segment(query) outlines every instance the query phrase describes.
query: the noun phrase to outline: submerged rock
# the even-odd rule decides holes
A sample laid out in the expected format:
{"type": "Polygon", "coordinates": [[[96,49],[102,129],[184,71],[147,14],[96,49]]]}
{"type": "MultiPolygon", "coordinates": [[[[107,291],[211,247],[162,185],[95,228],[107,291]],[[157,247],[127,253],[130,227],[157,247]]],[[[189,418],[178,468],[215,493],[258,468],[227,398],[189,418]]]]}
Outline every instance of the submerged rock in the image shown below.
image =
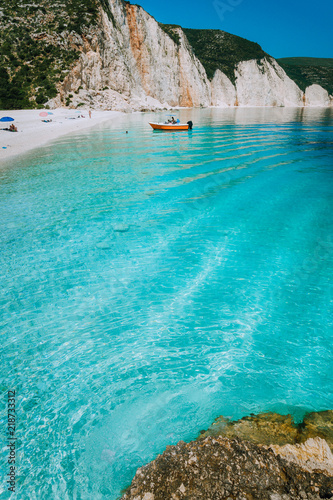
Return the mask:
{"type": "Polygon", "coordinates": [[[326,440],[326,441],[333,452],[333,410],[328,410],[326,411],[318,412],[314,412],[307,414],[304,418],[302,427],[301,432],[300,441],[303,442],[308,439],[318,436],[326,440]]]}
{"type": "Polygon", "coordinates": [[[326,441],[333,452],[333,410],[318,412],[313,412],[306,415],[301,423],[295,424],[293,417],[290,415],[282,415],[275,413],[266,413],[255,415],[246,416],[237,421],[232,421],[222,416],[218,417],[210,427],[206,431],[202,432],[200,438],[204,438],[208,436],[222,436],[230,438],[238,437],[255,443],[268,445],[273,444],[279,445],[303,443],[310,438],[320,437],[326,441]]]}
{"type": "Polygon", "coordinates": [[[295,424],[292,415],[282,415],[274,413],[264,413],[262,414],[247,416],[237,421],[232,421],[221,416],[217,418],[213,424],[199,437],[203,438],[209,436],[224,436],[230,438],[238,437],[259,444],[276,444],[283,445],[289,443],[295,443],[299,441],[299,428],[295,424]]]}
{"type": "Polygon", "coordinates": [[[118,223],[113,225],[113,230],[116,232],[128,232],[130,227],[128,224],[118,223]]]}
{"type": "Polygon", "coordinates": [[[96,242],[96,247],[100,249],[106,250],[111,249],[113,248],[115,244],[115,240],[110,238],[109,239],[105,239],[97,243],[96,242]]]}
{"type": "Polygon", "coordinates": [[[158,456],[154,461],[138,470],[130,487],[121,499],[126,500],[238,500],[315,500],[333,498],[333,481],[331,477],[318,472],[311,473],[283,458],[271,449],[252,443],[236,439],[232,440],[219,436],[215,438],[210,437],[189,443],[180,442],[176,445],[167,447],[164,453],[158,456]]]}

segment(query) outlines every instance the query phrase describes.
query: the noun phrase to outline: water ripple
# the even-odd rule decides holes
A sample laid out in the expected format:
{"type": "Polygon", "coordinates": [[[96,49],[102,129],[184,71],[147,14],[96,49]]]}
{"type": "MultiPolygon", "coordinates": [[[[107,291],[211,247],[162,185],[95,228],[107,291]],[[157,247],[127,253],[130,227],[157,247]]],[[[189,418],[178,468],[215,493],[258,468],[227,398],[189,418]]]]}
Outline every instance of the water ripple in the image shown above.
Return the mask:
{"type": "Polygon", "coordinates": [[[1,383],[2,390],[17,389],[20,482],[18,486],[20,498],[77,498],[116,499],[137,468],[153,458],[168,444],[193,438],[219,414],[235,418],[258,411],[300,412],[332,408],[333,227],[332,218],[332,110],[284,109],[180,110],[179,118],[195,122],[194,131],[178,134],[153,133],[146,123],[155,116],[137,114],[64,138],[11,164],[1,171],[0,222],[1,383]]]}

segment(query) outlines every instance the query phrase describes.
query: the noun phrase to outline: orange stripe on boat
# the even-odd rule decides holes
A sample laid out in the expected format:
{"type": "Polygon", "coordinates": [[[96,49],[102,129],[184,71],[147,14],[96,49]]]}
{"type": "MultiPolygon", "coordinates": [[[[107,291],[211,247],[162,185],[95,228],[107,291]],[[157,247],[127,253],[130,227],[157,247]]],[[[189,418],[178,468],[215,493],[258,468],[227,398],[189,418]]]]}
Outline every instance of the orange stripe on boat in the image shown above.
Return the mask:
{"type": "Polygon", "coordinates": [[[154,130],[188,130],[188,124],[174,124],[176,125],[169,124],[153,123],[149,122],[149,123],[154,130]]]}

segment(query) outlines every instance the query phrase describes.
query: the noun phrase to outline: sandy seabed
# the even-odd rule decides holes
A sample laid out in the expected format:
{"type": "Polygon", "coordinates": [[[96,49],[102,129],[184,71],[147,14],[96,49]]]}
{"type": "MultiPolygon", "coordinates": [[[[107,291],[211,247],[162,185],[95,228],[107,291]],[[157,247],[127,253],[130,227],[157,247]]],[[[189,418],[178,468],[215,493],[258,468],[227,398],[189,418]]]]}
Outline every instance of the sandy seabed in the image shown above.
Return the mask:
{"type": "Polygon", "coordinates": [[[5,122],[0,122],[0,165],[7,159],[26,152],[37,147],[41,146],[58,137],[90,127],[113,118],[122,114],[121,112],[113,111],[92,111],[92,117],[89,119],[89,112],[85,110],[80,111],[80,114],[73,110],[58,108],[60,109],[52,110],[53,114],[43,118],[39,114],[44,110],[26,110],[0,111],[0,117],[7,116],[14,118],[14,125],[19,129],[17,133],[1,129],[9,127],[11,123],[5,122]],[[43,122],[44,119],[53,121],[47,123],[43,122]]]}

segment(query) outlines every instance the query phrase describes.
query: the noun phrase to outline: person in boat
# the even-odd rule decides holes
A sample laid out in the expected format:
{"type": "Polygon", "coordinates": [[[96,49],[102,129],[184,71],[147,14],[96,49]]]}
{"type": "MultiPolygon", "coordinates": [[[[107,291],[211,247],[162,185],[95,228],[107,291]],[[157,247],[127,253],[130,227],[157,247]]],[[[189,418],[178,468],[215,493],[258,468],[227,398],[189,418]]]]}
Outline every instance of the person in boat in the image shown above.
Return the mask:
{"type": "Polygon", "coordinates": [[[172,118],[167,120],[166,122],[165,120],[165,124],[175,124],[177,123],[174,118],[173,116],[172,118]]]}

